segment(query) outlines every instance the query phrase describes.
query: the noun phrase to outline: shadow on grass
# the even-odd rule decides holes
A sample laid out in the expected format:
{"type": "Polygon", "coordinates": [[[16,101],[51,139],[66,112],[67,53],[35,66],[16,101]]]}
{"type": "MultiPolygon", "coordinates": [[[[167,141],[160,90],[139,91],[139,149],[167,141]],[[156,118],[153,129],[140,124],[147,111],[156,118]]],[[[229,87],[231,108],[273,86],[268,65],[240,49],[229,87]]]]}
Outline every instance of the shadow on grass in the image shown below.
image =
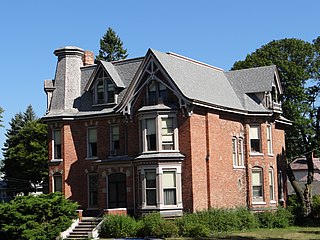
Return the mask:
{"type": "Polygon", "coordinates": [[[220,240],[283,240],[287,238],[271,238],[273,237],[269,238],[260,238],[245,236],[227,236],[229,237],[217,238],[215,239],[220,240]]]}

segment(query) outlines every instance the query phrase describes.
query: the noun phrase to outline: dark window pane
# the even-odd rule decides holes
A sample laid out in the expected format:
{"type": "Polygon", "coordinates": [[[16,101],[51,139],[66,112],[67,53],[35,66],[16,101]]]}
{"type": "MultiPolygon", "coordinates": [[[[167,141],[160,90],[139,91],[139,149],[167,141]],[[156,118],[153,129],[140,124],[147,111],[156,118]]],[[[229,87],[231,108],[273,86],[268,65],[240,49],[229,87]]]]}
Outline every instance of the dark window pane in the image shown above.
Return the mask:
{"type": "Polygon", "coordinates": [[[146,190],[146,199],[147,205],[156,205],[156,190],[154,189],[148,189],[150,190],[146,190]]]}

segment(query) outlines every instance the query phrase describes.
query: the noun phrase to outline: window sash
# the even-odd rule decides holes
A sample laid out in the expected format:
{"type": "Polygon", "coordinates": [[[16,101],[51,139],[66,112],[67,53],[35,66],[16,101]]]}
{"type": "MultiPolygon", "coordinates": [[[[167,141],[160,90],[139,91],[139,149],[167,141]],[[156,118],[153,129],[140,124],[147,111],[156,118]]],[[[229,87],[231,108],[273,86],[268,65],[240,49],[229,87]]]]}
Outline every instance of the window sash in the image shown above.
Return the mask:
{"type": "Polygon", "coordinates": [[[238,140],[238,166],[244,166],[244,162],[243,149],[243,140],[244,139],[240,138],[238,140]]]}
{"type": "Polygon", "coordinates": [[[111,126],[111,141],[110,139],[111,145],[111,150],[112,154],[116,155],[118,150],[120,149],[120,137],[119,126],[111,126]]]}
{"type": "Polygon", "coordinates": [[[94,128],[88,128],[88,157],[96,157],[97,155],[97,130],[94,126],[94,128]]]}
{"type": "Polygon", "coordinates": [[[156,204],[156,195],[157,197],[156,190],[156,171],[154,170],[148,170],[146,171],[145,172],[145,185],[146,201],[146,205],[149,206],[155,206],[156,204]]]}
{"type": "Polygon", "coordinates": [[[59,174],[53,176],[53,191],[56,192],[62,192],[62,176],[61,174],[57,175],[59,174]]]}
{"type": "Polygon", "coordinates": [[[273,169],[270,169],[269,172],[269,186],[270,196],[270,200],[273,201],[274,199],[274,178],[273,169]]]}
{"type": "Polygon", "coordinates": [[[268,154],[272,154],[272,127],[273,126],[269,125],[267,127],[267,144],[268,154]]]}
{"type": "Polygon", "coordinates": [[[89,201],[89,207],[96,207],[98,204],[98,176],[96,175],[88,175],[88,191],[89,197],[88,195],[89,201]]]}
{"type": "Polygon", "coordinates": [[[61,131],[60,129],[58,130],[54,130],[53,133],[53,140],[54,150],[53,148],[54,155],[54,159],[60,159],[62,158],[61,143],[61,131]]]}
{"type": "Polygon", "coordinates": [[[232,153],[233,163],[236,167],[238,164],[237,165],[237,160],[236,145],[236,138],[232,138],[232,153]]]}
{"type": "Polygon", "coordinates": [[[253,201],[256,202],[262,202],[263,200],[263,181],[262,170],[254,169],[252,172],[252,187],[253,201]]]}

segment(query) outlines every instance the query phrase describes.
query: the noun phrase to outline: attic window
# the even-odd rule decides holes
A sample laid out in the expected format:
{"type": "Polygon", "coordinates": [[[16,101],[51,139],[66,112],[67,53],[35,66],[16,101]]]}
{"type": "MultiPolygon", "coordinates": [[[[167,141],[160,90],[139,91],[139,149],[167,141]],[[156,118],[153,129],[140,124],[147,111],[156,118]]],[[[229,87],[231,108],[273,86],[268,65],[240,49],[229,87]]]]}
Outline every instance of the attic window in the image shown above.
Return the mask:
{"type": "Polygon", "coordinates": [[[115,87],[113,83],[105,71],[101,70],[96,80],[93,91],[94,91],[94,104],[100,104],[115,103],[115,87]]]}

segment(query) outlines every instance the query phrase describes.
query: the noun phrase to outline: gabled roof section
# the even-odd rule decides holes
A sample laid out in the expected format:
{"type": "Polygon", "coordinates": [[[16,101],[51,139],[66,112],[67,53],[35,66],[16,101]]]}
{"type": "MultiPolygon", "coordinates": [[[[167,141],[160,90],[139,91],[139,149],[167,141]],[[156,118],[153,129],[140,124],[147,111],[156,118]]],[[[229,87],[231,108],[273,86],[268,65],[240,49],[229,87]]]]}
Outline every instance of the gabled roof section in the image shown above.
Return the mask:
{"type": "Polygon", "coordinates": [[[272,65],[268,66],[261,67],[230,71],[225,73],[228,79],[234,88],[235,92],[250,93],[254,93],[267,92],[272,90],[273,83],[276,85],[282,95],[282,90],[276,66],[272,65]]]}
{"type": "Polygon", "coordinates": [[[175,83],[185,97],[194,101],[226,108],[235,109],[242,111],[245,110],[241,104],[237,96],[222,70],[218,68],[172,53],[164,53],[151,49],[151,52],[163,67],[167,73],[175,83]]]}
{"type": "Polygon", "coordinates": [[[273,86],[276,87],[280,94],[282,94],[282,90],[276,66],[272,65],[268,66],[261,67],[230,71],[225,73],[226,76],[238,97],[244,108],[250,111],[255,111],[259,112],[267,110],[259,101],[255,94],[267,92],[271,92],[273,86]]]}
{"type": "Polygon", "coordinates": [[[99,61],[95,70],[91,76],[85,88],[86,91],[88,91],[91,87],[95,79],[97,74],[99,73],[100,69],[103,69],[108,74],[115,85],[116,87],[121,88],[125,88],[125,86],[121,78],[117,72],[115,68],[111,62],[101,61],[99,61]]]}

